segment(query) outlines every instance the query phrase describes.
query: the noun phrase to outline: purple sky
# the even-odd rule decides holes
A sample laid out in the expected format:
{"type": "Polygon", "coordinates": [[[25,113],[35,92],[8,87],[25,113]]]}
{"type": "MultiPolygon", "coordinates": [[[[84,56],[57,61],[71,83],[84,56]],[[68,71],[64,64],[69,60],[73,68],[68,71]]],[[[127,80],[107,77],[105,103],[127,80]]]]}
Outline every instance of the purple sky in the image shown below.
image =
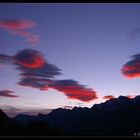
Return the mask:
{"type": "Polygon", "coordinates": [[[69,98],[62,92],[51,88],[46,91],[26,86],[21,86],[16,83],[19,82],[19,75],[20,71],[16,69],[15,65],[5,63],[0,65],[1,72],[0,75],[0,91],[6,90],[13,91],[9,94],[15,95],[20,97],[11,98],[6,96],[0,96],[0,108],[10,107],[22,109],[40,109],[40,110],[60,107],[69,106],[83,106],[90,107],[95,103],[104,102],[103,96],[112,95],[117,98],[120,95],[138,95],[140,91],[139,85],[140,81],[139,77],[132,79],[126,78],[121,72],[122,66],[132,59],[131,56],[140,53],[140,47],[140,4],[66,4],[37,4],[0,4],[0,20],[3,21],[15,19],[14,20],[32,21],[31,25],[28,24],[28,29],[22,29],[23,31],[11,29],[12,31],[6,28],[0,23],[0,54],[4,54],[9,56],[13,56],[23,49],[33,49],[41,52],[46,60],[48,62],[58,67],[61,71],[62,75],[56,75],[54,80],[73,79],[79,82],[80,85],[85,85],[95,91],[98,97],[98,99],[87,102],[69,98]]]}

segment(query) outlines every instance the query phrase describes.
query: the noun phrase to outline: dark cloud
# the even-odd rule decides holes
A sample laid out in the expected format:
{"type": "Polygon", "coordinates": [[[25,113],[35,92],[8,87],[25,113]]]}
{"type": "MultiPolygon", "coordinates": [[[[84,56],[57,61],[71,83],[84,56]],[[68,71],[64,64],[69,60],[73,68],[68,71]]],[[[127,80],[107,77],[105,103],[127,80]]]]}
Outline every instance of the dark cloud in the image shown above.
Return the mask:
{"type": "Polygon", "coordinates": [[[103,99],[105,99],[109,100],[115,98],[113,95],[106,95],[108,96],[104,96],[103,99]]]}
{"type": "Polygon", "coordinates": [[[21,51],[14,56],[15,62],[15,63],[17,66],[17,68],[20,72],[20,74],[19,74],[21,77],[19,82],[17,83],[22,86],[27,86],[40,89],[41,90],[46,90],[47,88],[48,83],[51,81],[50,78],[54,78],[54,76],[61,74],[60,71],[60,69],[53,65],[48,63],[40,52],[35,50],[30,49],[26,49],[22,51],[21,51]]]}
{"type": "Polygon", "coordinates": [[[48,79],[43,78],[45,79],[41,78],[43,79],[35,78],[21,78],[21,79],[18,83],[18,85],[24,86],[28,86],[34,88],[36,88],[42,90],[47,90],[49,85],[51,82],[51,81],[52,80],[48,79]]]}
{"type": "Polygon", "coordinates": [[[6,31],[7,31],[12,34],[19,35],[25,38],[28,43],[29,41],[30,45],[35,45],[37,44],[39,40],[38,35],[36,35],[27,31],[27,30],[35,27],[35,23],[33,21],[29,20],[20,20],[14,19],[11,19],[7,20],[0,20],[0,28],[6,31]]]}
{"type": "Polygon", "coordinates": [[[18,84],[22,86],[28,86],[34,88],[36,88],[42,90],[48,90],[50,88],[57,90],[64,93],[67,97],[71,99],[75,99],[86,102],[97,99],[97,97],[96,92],[89,88],[87,88],[83,85],[80,85],[77,81],[69,79],[70,80],[57,80],[53,81],[55,80],[46,79],[27,78],[22,78],[18,84]]]}
{"type": "Polygon", "coordinates": [[[33,69],[34,68],[44,67],[43,66],[45,62],[45,59],[44,59],[42,54],[39,52],[35,50],[31,49],[26,49],[24,50],[23,50],[19,52],[14,56],[15,60],[16,63],[24,67],[31,68],[33,69]]]}
{"type": "Polygon", "coordinates": [[[0,96],[9,97],[20,97],[16,95],[14,95],[10,94],[14,92],[13,91],[7,90],[1,90],[0,92],[0,96]]]}
{"type": "Polygon", "coordinates": [[[123,66],[121,70],[122,73],[125,77],[129,78],[133,78],[140,77],[140,54],[135,54],[137,55],[133,55],[132,58],[134,58],[125,64],[123,66]]]}
{"type": "Polygon", "coordinates": [[[67,97],[71,99],[75,99],[86,102],[96,99],[97,99],[97,97],[96,92],[89,88],[87,88],[83,85],[80,85],[77,81],[69,79],[67,80],[58,80],[54,81],[51,85],[50,83],[50,87],[64,93],[67,97]]]}
{"type": "Polygon", "coordinates": [[[20,65],[17,69],[21,71],[21,74],[20,75],[27,77],[28,76],[29,78],[29,76],[33,77],[31,76],[38,77],[47,77],[52,78],[57,75],[61,74],[60,71],[60,69],[53,65],[48,63],[45,63],[43,66],[43,67],[32,69],[26,68],[21,66],[20,65]]]}
{"type": "Polygon", "coordinates": [[[19,52],[15,55],[14,56],[10,56],[2,54],[0,56],[0,62],[6,63],[7,62],[11,62],[11,63],[16,65],[17,67],[15,68],[21,72],[19,74],[20,76],[21,77],[19,82],[18,83],[18,84],[23,86],[27,86],[40,89],[40,90],[44,89],[45,91],[47,88],[48,82],[52,81],[50,79],[50,78],[54,78],[54,76],[61,74],[60,71],[61,70],[54,65],[48,63],[40,52],[35,50],[29,49],[25,49],[19,52]]]}
{"type": "Polygon", "coordinates": [[[57,75],[61,74],[60,72],[61,70],[54,65],[51,64],[46,61],[42,54],[38,51],[30,49],[25,49],[15,54],[17,55],[12,56],[4,55],[5,54],[0,54],[0,63],[4,63],[9,62],[16,65],[18,70],[20,71],[20,76],[25,78],[36,77],[43,77],[52,78],[57,75]]]}
{"type": "Polygon", "coordinates": [[[19,67],[16,68],[21,71],[20,75],[23,77],[27,78],[28,76],[28,78],[33,77],[47,77],[52,78],[57,75],[61,74],[60,71],[60,69],[53,65],[48,63],[40,52],[35,50],[30,49],[27,49],[23,50],[19,52],[14,56],[15,60],[15,64],[19,67]]]}

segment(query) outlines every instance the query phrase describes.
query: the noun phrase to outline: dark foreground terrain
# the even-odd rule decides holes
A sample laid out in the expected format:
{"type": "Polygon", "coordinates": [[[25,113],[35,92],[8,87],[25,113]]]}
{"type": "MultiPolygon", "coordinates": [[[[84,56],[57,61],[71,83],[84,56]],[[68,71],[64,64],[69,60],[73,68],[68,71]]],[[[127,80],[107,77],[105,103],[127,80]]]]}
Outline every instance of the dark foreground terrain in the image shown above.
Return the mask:
{"type": "Polygon", "coordinates": [[[50,113],[46,115],[40,114],[36,116],[30,116],[22,114],[17,115],[15,118],[9,118],[1,109],[0,114],[0,135],[5,136],[23,136],[23,135],[27,136],[31,135],[32,136],[38,135],[39,136],[64,136],[68,135],[69,136],[74,135],[83,136],[133,136],[136,134],[140,133],[140,96],[136,96],[135,98],[131,99],[128,98],[123,96],[120,96],[120,97],[112,99],[109,100],[104,103],[98,104],[95,105],[90,108],[82,108],[76,107],[71,110],[69,109],[65,109],[59,108],[54,110],[50,113]]]}

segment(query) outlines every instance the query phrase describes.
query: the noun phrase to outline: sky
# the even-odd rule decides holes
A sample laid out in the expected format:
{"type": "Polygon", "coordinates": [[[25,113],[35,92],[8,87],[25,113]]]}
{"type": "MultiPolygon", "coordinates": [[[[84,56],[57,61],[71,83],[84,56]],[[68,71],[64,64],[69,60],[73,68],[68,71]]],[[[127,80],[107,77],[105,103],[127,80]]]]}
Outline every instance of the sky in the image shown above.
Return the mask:
{"type": "Polygon", "coordinates": [[[1,71],[0,76],[0,108],[6,110],[12,114],[14,112],[25,112],[28,110],[36,110],[39,112],[47,111],[45,110],[61,107],[72,107],[76,106],[81,107],[90,107],[94,104],[100,103],[106,101],[107,99],[120,97],[120,95],[132,97],[139,95],[140,91],[139,85],[140,81],[140,30],[140,4],[123,4],[80,3],[42,3],[14,4],[0,3],[0,67],[1,71]]]}

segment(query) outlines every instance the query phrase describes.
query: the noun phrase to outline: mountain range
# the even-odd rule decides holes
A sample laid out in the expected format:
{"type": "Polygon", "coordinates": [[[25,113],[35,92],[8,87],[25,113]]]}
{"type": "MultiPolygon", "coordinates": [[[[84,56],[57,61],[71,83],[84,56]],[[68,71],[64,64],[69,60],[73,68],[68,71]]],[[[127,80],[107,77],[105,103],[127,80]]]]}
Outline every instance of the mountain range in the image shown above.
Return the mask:
{"type": "Polygon", "coordinates": [[[23,114],[20,114],[13,118],[9,118],[1,109],[0,112],[0,124],[4,124],[0,126],[2,131],[3,130],[0,135],[48,135],[53,136],[51,135],[82,136],[133,136],[139,133],[140,133],[140,96],[136,96],[135,98],[129,99],[128,97],[122,96],[117,97],[119,98],[114,98],[106,101],[106,102],[100,104],[96,104],[94,105],[90,108],[84,107],[85,108],[79,107],[75,107],[72,109],[65,109],[61,108],[55,109],[51,112],[48,114],[39,114],[36,116],[31,116],[23,114]]]}

